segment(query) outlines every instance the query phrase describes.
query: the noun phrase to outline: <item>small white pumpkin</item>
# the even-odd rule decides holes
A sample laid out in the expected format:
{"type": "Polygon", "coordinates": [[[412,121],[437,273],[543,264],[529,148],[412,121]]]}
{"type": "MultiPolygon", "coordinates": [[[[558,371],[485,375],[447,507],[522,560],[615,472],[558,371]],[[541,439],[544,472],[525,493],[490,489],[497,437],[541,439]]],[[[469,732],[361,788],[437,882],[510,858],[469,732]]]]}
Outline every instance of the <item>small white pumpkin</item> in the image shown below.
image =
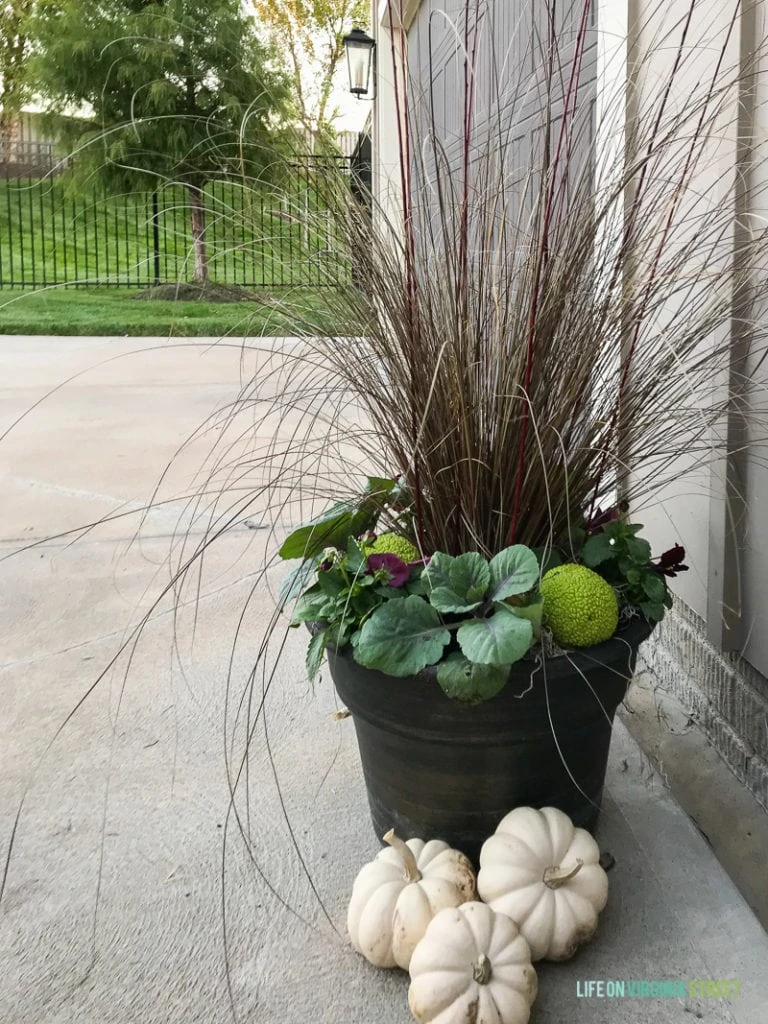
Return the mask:
{"type": "Polygon", "coordinates": [[[413,954],[410,967],[411,982],[408,995],[411,1012],[419,1024],[527,1024],[538,987],[537,975],[531,963],[529,946],[512,920],[480,902],[469,902],[457,908],[443,910],[434,917],[413,954]]]}
{"type": "Polygon", "coordinates": [[[500,823],[495,834],[484,843],[481,851],[478,890],[481,898],[496,910],[513,918],[530,945],[533,960],[546,959],[558,961],[569,959],[580,945],[592,937],[597,927],[598,915],[608,900],[608,877],[599,862],[599,849],[594,839],[586,830],[575,827],[568,816],[557,808],[547,807],[540,810],[528,807],[519,807],[507,814],[500,823]]]}
{"type": "Polygon", "coordinates": [[[475,874],[470,861],[461,853],[438,840],[411,839],[404,843],[391,829],[383,838],[389,845],[360,871],[354,883],[346,921],[353,947],[375,966],[388,968],[398,966],[407,971],[414,950],[435,914],[446,907],[455,907],[475,897],[475,874]]]}

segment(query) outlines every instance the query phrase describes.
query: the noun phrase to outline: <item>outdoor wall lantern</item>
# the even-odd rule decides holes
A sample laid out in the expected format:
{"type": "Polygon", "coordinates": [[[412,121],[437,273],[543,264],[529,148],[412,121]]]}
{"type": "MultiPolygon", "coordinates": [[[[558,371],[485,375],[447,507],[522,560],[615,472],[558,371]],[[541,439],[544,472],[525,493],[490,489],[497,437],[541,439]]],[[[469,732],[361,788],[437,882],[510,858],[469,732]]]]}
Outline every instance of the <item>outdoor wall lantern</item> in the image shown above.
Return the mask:
{"type": "Polygon", "coordinates": [[[372,98],[371,79],[375,41],[362,30],[354,27],[351,32],[342,39],[346,51],[348,67],[350,92],[359,99],[363,97],[372,98]]]}

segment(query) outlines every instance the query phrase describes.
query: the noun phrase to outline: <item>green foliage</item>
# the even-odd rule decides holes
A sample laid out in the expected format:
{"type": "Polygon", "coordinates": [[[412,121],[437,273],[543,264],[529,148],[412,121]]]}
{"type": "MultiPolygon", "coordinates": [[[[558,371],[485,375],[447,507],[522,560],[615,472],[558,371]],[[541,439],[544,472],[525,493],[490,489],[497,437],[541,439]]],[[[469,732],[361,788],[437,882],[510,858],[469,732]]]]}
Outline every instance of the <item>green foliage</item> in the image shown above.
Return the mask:
{"type": "MultiPolygon", "coordinates": [[[[319,551],[308,545],[307,550],[316,551],[314,555],[307,555],[300,565],[289,574],[281,589],[281,598],[287,601],[297,586],[302,586],[308,576],[316,575],[315,582],[301,593],[293,609],[292,624],[297,625],[304,622],[318,624],[321,628],[315,635],[313,653],[311,679],[319,668],[320,659],[313,656],[320,644],[323,652],[328,645],[341,648],[356,639],[356,635],[371,614],[388,599],[402,592],[389,587],[390,573],[384,568],[370,572],[367,558],[359,541],[349,535],[343,547],[331,547],[319,551]]],[[[410,573],[414,578],[421,574],[419,567],[410,573]]],[[[411,594],[410,581],[405,586],[405,593],[411,594]]],[[[318,538],[314,535],[308,539],[313,543],[318,538]]]]}
{"type": "Polygon", "coordinates": [[[636,535],[644,527],[617,519],[604,525],[600,532],[591,535],[586,541],[581,552],[581,558],[584,564],[595,571],[614,587],[622,605],[637,608],[652,622],[660,621],[664,616],[666,608],[672,608],[672,597],[667,587],[664,577],[652,563],[650,544],[636,535]]]}
{"type": "Polygon", "coordinates": [[[140,3],[129,0],[68,0],[42,5],[30,27],[37,47],[30,71],[35,87],[59,109],[93,109],[92,123],[69,122],[69,143],[75,148],[81,173],[94,173],[113,189],[152,187],[159,180],[172,179],[199,189],[212,178],[247,172],[251,176],[263,175],[275,162],[276,120],[285,103],[286,85],[237,0],[174,0],[140,3]]]}
{"type": "Polygon", "coordinates": [[[298,594],[291,624],[316,623],[306,662],[311,679],[317,673],[326,647],[349,648],[360,665],[397,677],[412,675],[436,664],[438,682],[450,698],[471,703],[489,699],[503,687],[512,665],[523,658],[541,634],[542,614],[555,614],[554,592],[543,594],[548,579],[574,580],[561,603],[570,626],[548,623],[558,642],[580,646],[600,642],[616,629],[619,605],[638,610],[652,622],[659,621],[672,602],[663,575],[683,570],[684,549],[675,547],[653,563],[649,544],[637,535],[643,527],[624,522],[616,508],[598,523],[575,526],[570,536],[582,539],[576,562],[567,559],[565,551],[553,546],[535,551],[521,544],[511,545],[489,559],[474,550],[453,556],[439,550],[423,561],[403,561],[391,548],[393,537],[409,555],[417,550],[406,538],[412,517],[412,501],[396,480],[370,477],[364,492],[353,502],[339,502],[323,515],[291,533],[279,551],[284,558],[302,558],[301,564],[289,574],[280,591],[283,603],[298,594]],[[396,528],[381,535],[384,545],[370,532],[386,510],[396,528]]]}
{"type": "Polygon", "coordinates": [[[279,551],[280,557],[284,559],[310,559],[316,557],[327,547],[344,547],[348,538],[356,536],[372,528],[376,523],[382,507],[394,500],[398,500],[399,490],[395,480],[370,477],[366,489],[357,502],[339,502],[315,519],[292,532],[284,541],[279,551]]]}
{"type": "Polygon", "coordinates": [[[27,32],[27,22],[33,6],[33,0],[3,0],[0,4],[0,140],[13,137],[13,127],[29,94],[27,63],[29,42],[27,32]]]}
{"type": "Polygon", "coordinates": [[[366,621],[354,640],[354,657],[359,664],[398,677],[413,675],[428,665],[439,661],[451,636],[439,614],[425,599],[415,595],[407,595],[384,603],[366,621]]]}
{"type": "Polygon", "coordinates": [[[282,559],[311,558],[319,554],[324,548],[343,545],[345,539],[351,535],[357,535],[368,529],[375,523],[375,508],[363,504],[358,507],[348,502],[341,502],[336,504],[320,516],[294,531],[284,542],[278,552],[282,559]]]}
{"type": "Polygon", "coordinates": [[[475,610],[481,604],[490,584],[490,569],[486,560],[476,552],[470,552],[454,557],[439,552],[434,554],[424,574],[432,606],[442,613],[463,613],[475,610]]]}
{"type": "Polygon", "coordinates": [[[491,598],[495,601],[500,601],[529,591],[539,576],[538,562],[533,551],[523,545],[518,544],[506,548],[493,557],[490,563],[491,583],[491,598]]]}
{"type": "Polygon", "coordinates": [[[290,75],[293,101],[296,115],[306,134],[322,145],[327,142],[336,113],[330,106],[333,78],[344,57],[342,39],[345,33],[355,25],[361,27],[369,23],[370,0],[254,0],[254,9],[267,34],[279,50],[290,75]]]}
{"type": "Polygon", "coordinates": [[[244,16],[239,0],[151,0],[96,0],[90,5],[77,0],[43,4],[30,26],[36,41],[36,56],[32,64],[32,82],[62,112],[69,107],[93,109],[93,119],[86,127],[75,119],[61,122],[76,155],[75,170],[82,179],[94,178],[113,190],[132,190],[170,180],[186,185],[194,253],[194,279],[201,284],[209,279],[203,187],[212,179],[246,175],[253,179],[276,175],[279,167],[276,122],[285,104],[286,86],[268,51],[256,37],[251,20],[244,16]]]}
{"type": "Polygon", "coordinates": [[[477,664],[470,661],[461,653],[452,652],[437,666],[438,682],[448,697],[459,701],[475,703],[490,699],[495,696],[502,690],[508,679],[509,667],[505,665],[493,665],[477,664]]]}
{"type": "Polygon", "coordinates": [[[510,665],[523,657],[532,644],[533,632],[531,623],[526,619],[519,617],[513,607],[501,602],[494,602],[490,613],[470,620],[462,624],[458,630],[457,639],[463,653],[470,661],[484,665],[510,665]]]}
{"type": "Polygon", "coordinates": [[[308,676],[310,680],[314,679],[319,671],[321,663],[325,653],[326,639],[323,632],[318,632],[311,638],[306,655],[306,667],[308,676]]]}
{"type": "Polygon", "coordinates": [[[310,536],[298,531],[291,536],[314,554],[289,576],[283,591],[284,600],[306,575],[308,564],[317,569],[316,582],[303,591],[295,605],[292,623],[311,622],[321,627],[311,641],[307,662],[310,678],[319,670],[322,646],[342,647],[349,643],[357,663],[397,677],[413,675],[430,665],[438,665],[438,681],[450,698],[471,702],[488,699],[498,692],[508,676],[511,665],[525,655],[534,640],[534,622],[540,615],[540,604],[518,609],[504,599],[513,596],[522,602],[531,597],[538,578],[538,567],[533,553],[517,545],[488,561],[475,551],[455,557],[436,551],[425,568],[421,563],[407,566],[395,555],[369,554],[369,542],[348,538],[345,551],[334,548],[319,552],[313,546],[318,525],[326,532],[341,529],[353,512],[349,507],[314,523],[310,536]]]}

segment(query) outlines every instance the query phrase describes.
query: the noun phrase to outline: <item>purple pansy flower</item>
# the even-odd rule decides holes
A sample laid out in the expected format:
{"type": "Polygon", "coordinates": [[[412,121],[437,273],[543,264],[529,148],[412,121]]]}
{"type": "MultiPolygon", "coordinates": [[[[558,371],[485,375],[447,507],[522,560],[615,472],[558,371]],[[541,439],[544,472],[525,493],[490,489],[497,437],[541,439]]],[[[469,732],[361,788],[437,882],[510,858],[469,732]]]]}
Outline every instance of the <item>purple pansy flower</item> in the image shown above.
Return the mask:
{"type": "Polygon", "coordinates": [[[401,587],[408,581],[410,574],[410,567],[397,556],[391,553],[368,555],[367,562],[370,570],[374,572],[383,568],[389,573],[390,577],[387,584],[393,587],[401,587]]]}
{"type": "Polygon", "coordinates": [[[687,571],[689,567],[683,563],[685,556],[685,550],[680,544],[676,544],[671,548],[666,551],[652,564],[652,568],[656,571],[668,577],[675,577],[679,572],[687,571]]]}

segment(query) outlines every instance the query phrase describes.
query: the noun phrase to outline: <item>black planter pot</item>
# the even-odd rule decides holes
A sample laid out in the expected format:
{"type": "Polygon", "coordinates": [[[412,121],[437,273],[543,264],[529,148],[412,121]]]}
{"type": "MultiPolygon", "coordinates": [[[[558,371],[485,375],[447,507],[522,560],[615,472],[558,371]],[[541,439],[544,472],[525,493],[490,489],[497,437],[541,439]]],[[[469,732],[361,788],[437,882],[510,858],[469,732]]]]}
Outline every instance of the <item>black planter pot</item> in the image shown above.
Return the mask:
{"type": "Polygon", "coordinates": [[[434,668],[400,679],[358,666],[348,652],[329,653],[330,670],[339,696],[353,716],[374,827],[379,838],[391,827],[404,838],[441,838],[477,861],[481,844],[492,833],[503,816],[515,806],[555,806],[566,812],[578,826],[593,830],[599,813],[614,715],[626,692],[633,673],[639,644],[649,636],[652,627],[638,620],[606,643],[546,661],[546,672],[527,661],[513,666],[507,685],[497,698],[469,707],[448,699],[438,685],[434,668]]]}

